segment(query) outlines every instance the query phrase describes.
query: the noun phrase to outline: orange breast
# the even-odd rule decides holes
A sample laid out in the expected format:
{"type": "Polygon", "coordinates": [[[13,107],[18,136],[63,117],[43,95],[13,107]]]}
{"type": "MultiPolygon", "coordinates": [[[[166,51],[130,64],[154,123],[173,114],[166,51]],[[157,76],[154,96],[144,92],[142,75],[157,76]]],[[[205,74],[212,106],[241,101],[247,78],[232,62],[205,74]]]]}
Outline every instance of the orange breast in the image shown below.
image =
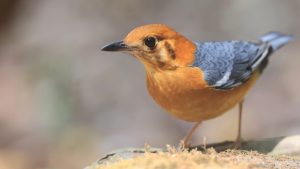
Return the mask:
{"type": "Polygon", "coordinates": [[[238,103],[242,101],[250,88],[258,78],[259,73],[254,73],[252,77],[244,84],[231,90],[217,90],[208,86],[204,80],[204,75],[198,68],[187,67],[169,71],[165,71],[147,72],[147,86],[150,94],[159,105],[178,118],[188,121],[201,121],[210,119],[220,115],[232,108],[238,103]]]}

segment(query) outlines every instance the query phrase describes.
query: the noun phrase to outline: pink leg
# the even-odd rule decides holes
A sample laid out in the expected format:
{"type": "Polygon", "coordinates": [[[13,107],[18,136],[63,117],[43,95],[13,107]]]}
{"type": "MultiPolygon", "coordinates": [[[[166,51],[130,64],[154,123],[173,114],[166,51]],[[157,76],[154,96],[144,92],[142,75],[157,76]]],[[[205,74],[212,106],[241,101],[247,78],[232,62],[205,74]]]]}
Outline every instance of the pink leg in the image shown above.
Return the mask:
{"type": "Polygon", "coordinates": [[[235,143],[235,148],[239,148],[241,147],[242,139],[241,133],[242,123],[242,119],[243,103],[245,101],[241,101],[239,104],[239,110],[238,125],[238,132],[237,137],[235,143]]]}
{"type": "Polygon", "coordinates": [[[191,139],[193,134],[199,126],[200,126],[201,122],[197,122],[193,127],[188,133],[183,140],[183,144],[184,148],[188,147],[189,145],[189,143],[191,139]]]}

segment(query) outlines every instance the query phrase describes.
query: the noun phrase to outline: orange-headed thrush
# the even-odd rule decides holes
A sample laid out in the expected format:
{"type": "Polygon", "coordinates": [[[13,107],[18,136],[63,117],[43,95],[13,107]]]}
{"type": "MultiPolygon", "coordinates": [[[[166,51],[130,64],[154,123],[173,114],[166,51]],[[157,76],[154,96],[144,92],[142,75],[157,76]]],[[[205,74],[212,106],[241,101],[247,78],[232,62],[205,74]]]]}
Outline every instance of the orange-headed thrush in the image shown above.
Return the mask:
{"type": "Polygon", "coordinates": [[[102,48],[103,51],[124,51],[136,57],[145,67],[147,79],[147,87],[150,94],[159,105],[176,117],[187,121],[196,122],[195,126],[191,130],[184,139],[184,145],[187,145],[193,133],[202,121],[214,118],[221,115],[238,104],[239,106],[239,122],[238,135],[236,141],[236,145],[240,145],[241,135],[241,124],[242,104],[245,96],[266,67],[271,54],[292,40],[292,36],[283,34],[278,32],[271,32],[261,36],[258,42],[253,42],[237,40],[217,42],[193,42],[166,25],[160,24],[152,24],[135,28],[121,41],[113,43],[102,48]]]}

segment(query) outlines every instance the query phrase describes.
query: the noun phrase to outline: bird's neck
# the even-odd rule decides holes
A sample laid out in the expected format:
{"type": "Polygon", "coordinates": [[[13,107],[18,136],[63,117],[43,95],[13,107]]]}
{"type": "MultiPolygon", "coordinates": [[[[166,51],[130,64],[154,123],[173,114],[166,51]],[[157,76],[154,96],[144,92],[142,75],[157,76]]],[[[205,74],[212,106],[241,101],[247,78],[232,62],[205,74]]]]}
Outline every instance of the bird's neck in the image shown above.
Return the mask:
{"type": "Polygon", "coordinates": [[[196,46],[193,42],[181,35],[179,35],[175,42],[175,46],[174,47],[176,56],[176,62],[179,64],[177,65],[186,66],[190,65],[194,62],[195,56],[196,46]]]}

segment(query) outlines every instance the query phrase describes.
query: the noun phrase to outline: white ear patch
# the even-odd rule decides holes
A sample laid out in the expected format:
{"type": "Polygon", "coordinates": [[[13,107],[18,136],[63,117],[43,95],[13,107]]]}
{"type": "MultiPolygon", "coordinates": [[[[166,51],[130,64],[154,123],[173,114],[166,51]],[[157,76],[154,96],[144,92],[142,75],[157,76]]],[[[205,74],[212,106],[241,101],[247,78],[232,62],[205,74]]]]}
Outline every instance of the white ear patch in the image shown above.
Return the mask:
{"type": "Polygon", "coordinates": [[[159,51],[159,57],[160,55],[159,60],[162,62],[166,62],[168,59],[168,53],[167,49],[166,49],[163,47],[161,47],[159,51]]]}

